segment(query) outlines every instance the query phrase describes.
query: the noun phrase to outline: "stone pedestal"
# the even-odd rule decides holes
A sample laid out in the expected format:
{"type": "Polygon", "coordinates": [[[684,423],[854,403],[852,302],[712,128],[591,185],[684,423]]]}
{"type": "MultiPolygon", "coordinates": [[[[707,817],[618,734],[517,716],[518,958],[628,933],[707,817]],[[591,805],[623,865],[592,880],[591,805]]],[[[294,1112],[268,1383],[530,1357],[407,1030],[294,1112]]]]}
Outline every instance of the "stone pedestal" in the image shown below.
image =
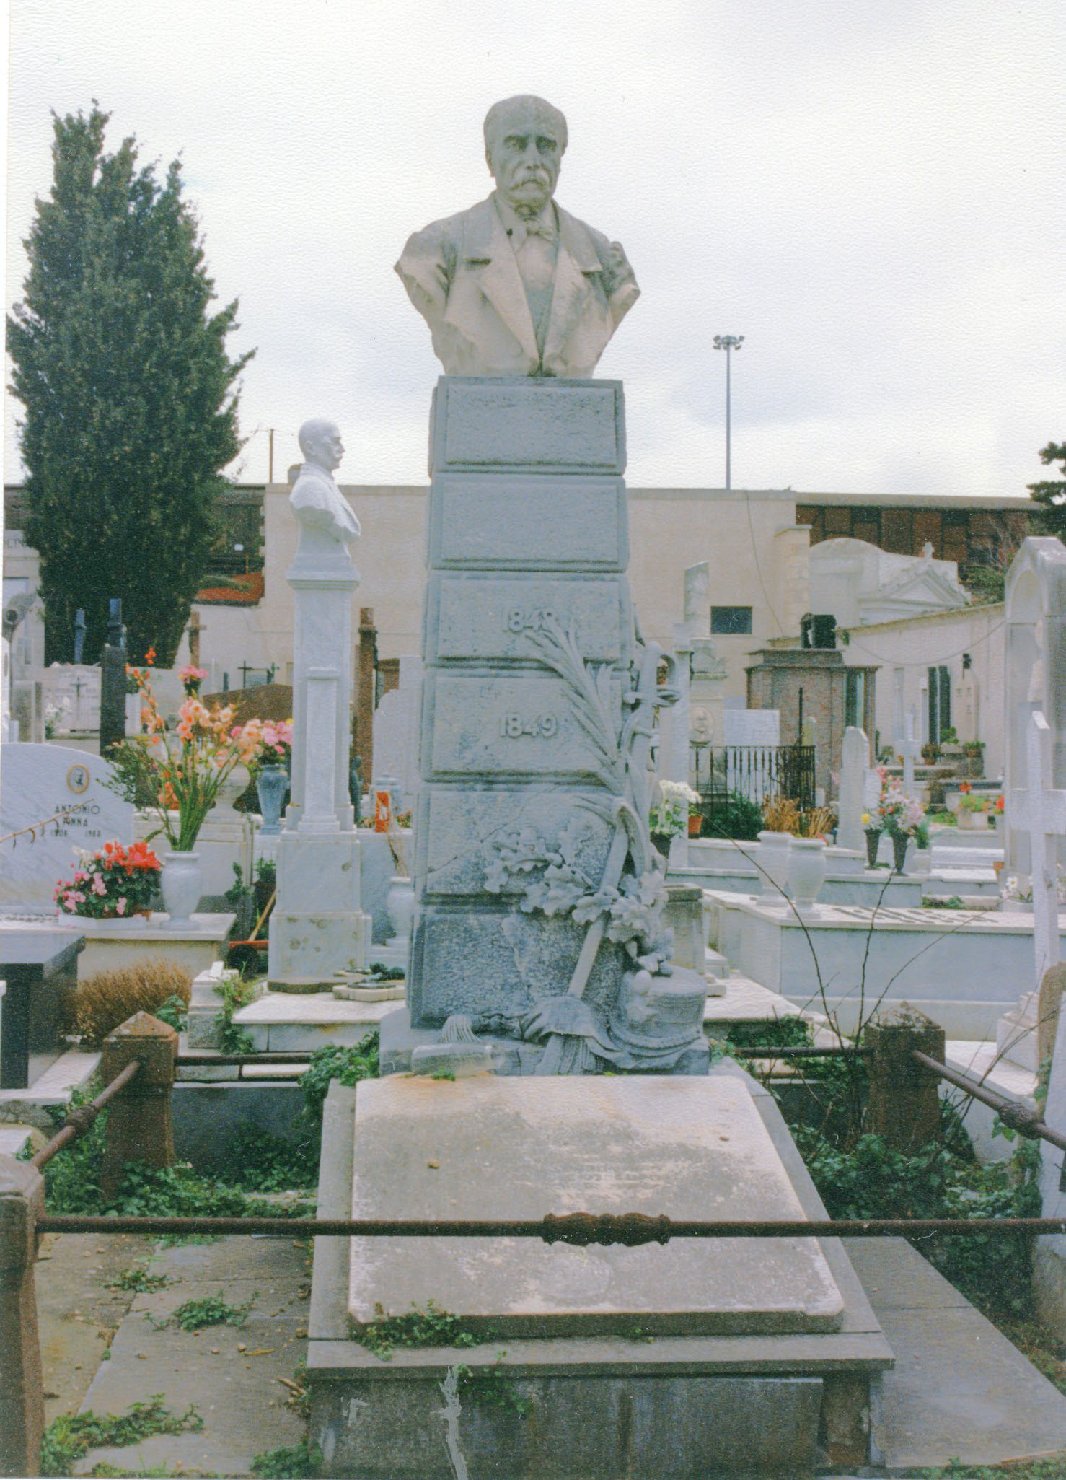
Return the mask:
{"type": "Polygon", "coordinates": [[[352,596],[360,577],[344,546],[303,523],[297,556],[287,574],[295,601],[292,790],[277,854],[277,903],[272,914],[268,964],[269,979],[289,985],[330,984],[337,971],[365,967],[370,936],[370,918],[361,908],[359,848],[349,794],[349,735],[352,683],[352,596]]]}
{"type": "MultiPolygon", "coordinates": [[[[440,1028],[455,1013],[473,1018],[475,1030],[514,1036],[520,1021],[569,993],[582,999],[566,1005],[609,1044],[635,964],[622,932],[594,906],[574,912],[578,896],[612,898],[656,865],[647,845],[622,837],[621,807],[646,829],[648,772],[658,650],[637,643],[626,572],[628,555],[622,386],[612,381],[443,378],[435,393],[430,444],[429,569],[426,598],[419,796],[415,844],[416,911],[408,999],[414,1029],[440,1028]],[[592,961],[577,992],[573,984],[592,961]]],[[[659,1006],[656,1022],[676,1010],[659,1006]]]]}

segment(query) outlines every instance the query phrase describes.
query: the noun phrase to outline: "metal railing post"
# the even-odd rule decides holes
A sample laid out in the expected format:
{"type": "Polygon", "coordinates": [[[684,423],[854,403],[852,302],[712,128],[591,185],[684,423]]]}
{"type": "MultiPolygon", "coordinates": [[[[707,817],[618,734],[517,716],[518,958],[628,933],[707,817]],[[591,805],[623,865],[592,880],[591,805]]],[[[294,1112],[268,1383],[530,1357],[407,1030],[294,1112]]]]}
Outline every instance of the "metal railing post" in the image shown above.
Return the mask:
{"type": "Polygon", "coordinates": [[[43,1381],[39,1341],[34,1271],[37,1249],[37,1222],[44,1212],[44,1183],[40,1174],[31,1164],[0,1154],[0,1476],[39,1476],[40,1450],[44,1427],[43,1381]]]}
{"type": "Polygon", "coordinates": [[[139,1011],[105,1038],[101,1069],[105,1081],[110,1081],[133,1060],[139,1063],[141,1070],[109,1107],[101,1181],[104,1198],[114,1196],[128,1164],[135,1161],[156,1168],[171,1166],[175,1159],[172,1124],[171,1101],[179,1036],[172,1027],[147,1013],[139,1011]]]}

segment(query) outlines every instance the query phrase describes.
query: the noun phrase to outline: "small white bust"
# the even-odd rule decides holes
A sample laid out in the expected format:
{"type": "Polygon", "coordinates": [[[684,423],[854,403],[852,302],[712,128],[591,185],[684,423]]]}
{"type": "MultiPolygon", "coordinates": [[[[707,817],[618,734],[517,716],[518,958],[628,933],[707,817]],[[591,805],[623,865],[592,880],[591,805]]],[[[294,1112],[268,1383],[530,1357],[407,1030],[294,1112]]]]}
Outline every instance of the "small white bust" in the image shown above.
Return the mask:
{"type": "Polygon", "coordinates": [[[334,480],[333,473],[339,466],[344,454],[340,431],[334,423],[317,417],[302,424],[298,435],[300,447],[305,459],[300,469],[290,495],[290,503],[305,535],[324,537],[345,547],[361,534],[359,522],[334,480]]]}

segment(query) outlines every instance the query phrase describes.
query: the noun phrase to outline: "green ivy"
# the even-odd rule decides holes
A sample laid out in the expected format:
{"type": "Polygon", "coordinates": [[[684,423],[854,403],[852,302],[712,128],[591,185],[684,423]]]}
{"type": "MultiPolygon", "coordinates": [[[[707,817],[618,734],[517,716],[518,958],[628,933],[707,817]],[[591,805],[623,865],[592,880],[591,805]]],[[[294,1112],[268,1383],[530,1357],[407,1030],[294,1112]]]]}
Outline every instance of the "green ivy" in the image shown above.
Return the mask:
{"type": "Polygon", "coordinates": [[[252,1463],[252,1474],[267,1480],[312,1480],[321,1473],[322,1455],[318,1447],[305,1440],[298,1445],[280,1447],[256,1456],[252,1463]]]}
{"type": "MultiPolygon", "coordinates": [[[[793,1135],[831,1217],[845,1219],[882,1218],[979,1218],[1039,1216],[1040,1204],[1038,1181],[1039,1151],[1030,1143],[1023,1145],[1009,1161],[983,1165],[962,1157],[945,1144],[928,1145],[912,1156],[890,1149],[881,1136],[863,1135],[849,1150],[841,1150],[816,1130],[798,1126],[793,1135]]],[[[995,1317],[1029,1317],[1032,1309],[1031,1279],[1032,1239],[1026,1234],[1006,1232],[917,1238],[911,1241],[949,1281],[986,1314],[995,1317]]]]}
{"type": "Polygon", "coordinates": [[[325,1099],[332,1081],[337,1080],[341,1085],[352,1086],[365,1079],[377,1077],[379,1070],[377,1034],[369,1034],[352,1048],[333,1045],[317,1051],[311,1056],[308,1068],[301,1077],[300,1084],[304,1099],[304,1116],[309,1125],[320,1127],[325,1099]]]}
{"type": "Polygon", "coordinates": [[[353,1332],[353,1338],[384,1362],[390,1361],[395,1347],[425,1348],[430,1347],[471,1348],[492,1337],[491,1330],[478,1335],[468,1329],[462,1318],[445,1311],[430,1299],[424,1308],[413,1307],[407,1314],[387,1317],[380,1305],[375,1307],[377,1314],[375,1320],[353,1332]]]}
{"type": "Polygon", "coordinates": [[[172,1435],[203,1430],[203,1419],[192,1404],[180,1415],[165,1407],[162,1394],[156,1394],[143,1403],[134,1403],[124,1415],[97,1415],[90,1411],[73,1415],[61,1415],[48,1425],[42,1441],[40,1470],[43,1476],[64,1477],[74,1474],[74,1465],[92,1448],[108,1446],[130,1446],[154,1435],[172,1435]]]}

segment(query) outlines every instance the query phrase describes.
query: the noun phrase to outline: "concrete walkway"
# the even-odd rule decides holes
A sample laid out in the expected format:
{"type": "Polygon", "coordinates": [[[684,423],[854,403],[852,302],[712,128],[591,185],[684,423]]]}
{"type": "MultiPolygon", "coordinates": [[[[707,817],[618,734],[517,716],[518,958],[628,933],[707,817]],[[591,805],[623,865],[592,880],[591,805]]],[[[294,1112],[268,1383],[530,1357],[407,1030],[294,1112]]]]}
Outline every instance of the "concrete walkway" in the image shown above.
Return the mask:
{"type": "Polygon", "coordinates": [[[305,1436],[304,1420],[288,1401],[294,1394],[286,1384],[306,1354],[306,1324],[309,1294],[310,1258],[308,1241],[247,1236],[159,1249],[147,1266],[152,1274],[165,1275],[170,1282],[164,1289],[136,1295],[111,1344],[110,1359],[102,1362],[81,1406],[97,1413],[122,1414],[129,1405],[161,1392],[168,1407],[179,1413],[193,1403],[204,1420],[202,1431],[150,1438],[133,1447],[92,1449],[76,1466],[76,1473],[85,1475],[103,1461],[126,1473],[163,1466],[187,1474],[249,1476],[254,1456],[281,1446],[297,1445],[305,1436]],[[232,1307],[252,1302],[244,1325],[217,1325],[187,1332],[164,1319],[185,1302],[221,1294],[232,1307]]]}
{"type": "MultiPolygon", "coordinates": [[[[93,1450],[77,1467],[83,1475],[103,1460],[127,1473],[159,1466],[192,1474],[248,1476],[254,1455],[284,1445],[296,1445],[304,1436],[304,1423],[287,1401],[292,1391],[279,1379],[290,1379],[305,1350],[309,1255],[303,1242],[243,1237],[159,1250],[147,1267],[173,1281],[160,1291],[135,1296],[81,1405],[98,1413],[118,1413],[158,1392],[177,1411],[193,1402],[205,1420],[202,1432],[152,1438],[133,1448],[93,1450]],[[185,1301],[221,1293],[230,1305],[254,1301],[244,1327],[214,1326],[195,1333],[153,1326],[185,1301]]],[[[945,1465],[953,1456],[973,1465],[1061,1455],[1066,1477],[1066,1399],[903,1239],[849,1240],[847,1248],[896,1355],[897,1367],[885,1375],[880,1439],[885,1468],[862,1471],[864,1476],[903,1475],[918,1468],[945,1465]]],[[[67,1249],[51,1248],[54,1264],[78,1259],[84,1292],[86,1263],[117,1264],[119,1240],[64,1240],[67,1249]],[[98,1257],[104,1243],[110,1247],[106,1262],[98,1257]]],[[[49,1406],[72,1412],[80,1395],[49,1371],[46,1340],[46,1386],[75,1400],[49,1406]]],[[[103,1344],[90,1328],[79,1356],[88,1369],[92,1348],[103,1344]]],[[[139,1240],[127,1241],[128,1264],[144,1253],[139,1240]]],[[[86,1291],[82,1309],[92,1313],[92,1295],[86,1291]]]]}

